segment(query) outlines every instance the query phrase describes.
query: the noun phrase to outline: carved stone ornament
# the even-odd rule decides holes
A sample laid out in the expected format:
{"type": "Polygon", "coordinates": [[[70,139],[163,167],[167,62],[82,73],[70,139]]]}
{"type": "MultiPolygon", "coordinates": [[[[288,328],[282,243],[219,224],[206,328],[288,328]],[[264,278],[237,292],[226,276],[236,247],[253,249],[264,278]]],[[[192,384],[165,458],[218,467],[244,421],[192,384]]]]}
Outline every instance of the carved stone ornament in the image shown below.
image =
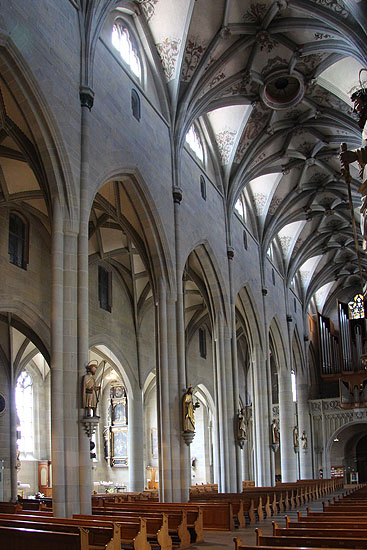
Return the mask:
{"type": "Polygon", "coordinates": [[[185,442],[185,444],[189,446],[192,442],[195,436],[195,432],[182,432],[182,436],[185,442]]]}
{"type": "Polygon", "coordinates": [[[234,248],[230,246],[228,246],[227,249],[227,255],[228,259],[232,260],[234,256],[234,248]]]}
{"type": "Polygon", "coordinates": [[[274,443],[270,445],[272,446],[271,447],[274,453],[276,453],[279,449],[279,443],[274,443]]]}
{"type": "Polygon", "coordinates": [[[183,192],[181,188],[177,186],[176,185],[173,189],[173,197],[174,203],[179,204],[181,203],[183,196],[183,192]]]}
{"type": "Polygon", "coordinates": [[[96,431],[100,418],[99,416],[95,416],[89,417],[86,416],[81,419],[81,421],[83,424],[86,435],[90,438],[93,436],[96,431]]]}
{"type": "Polygon", "coordinates": [[[80,97],[81,107],[86,107],[91,111],[94,101],[94,93],[92,89],[91,88],[82,86],[80,89],[79,93],[80,97]]]}

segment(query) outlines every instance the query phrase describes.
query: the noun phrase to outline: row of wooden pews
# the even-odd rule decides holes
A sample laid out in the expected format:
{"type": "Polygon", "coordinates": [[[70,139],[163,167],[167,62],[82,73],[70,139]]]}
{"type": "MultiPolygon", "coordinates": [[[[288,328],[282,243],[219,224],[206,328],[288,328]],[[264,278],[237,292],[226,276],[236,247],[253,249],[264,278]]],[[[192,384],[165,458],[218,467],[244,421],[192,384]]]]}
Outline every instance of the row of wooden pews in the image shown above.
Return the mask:
{"type": "MultiPolygon", "coordinates": [[[[195,505],[151,502],[115,502],[108,499],[103,499],[98,506],[93,505],[93,515],[74,515],[72,519],[53,517],[51,510],[44,509],[38,510],[20,510],[19,504],[5,503],[3,507],[4,513],[1,513],[1,502],[0,506],[0,526],[9,531],[16,529],[23,530],[28,541],[32,540],[29,548],[33,548],[33,541],[38,540],[38,531],[52,533],[51,537],[55,539],[52,545],[44,534],[39,535],[45,538],[47,548],[57,548],[62,533],[71,533],[78,536],[70,547],[85,550],[177,550],[184,549],[195,543],[203,541],[203,516],[201,508],[195,505]]],[[[16,539],[19,546],[13,546],[18,550],[22,549],[22,542],[16,539]]],[[[0,536],[0,542],[7,540],[2,530],[0,536]]],[[[70,548],[60,541],[60,548],[70,548]]],[[[28,548],[27,544],[23,548],[28,548]]]]}
{"type": "Polygon", "coordinates": [[[299,510],[297,514],[297,521],[291,521],[286,515],[286,524],[284,528],[279,527],[276,521],[273,521],[273,536],[264,536],[260,528],[256,529],[257,541],[257,546],[244,546],[239,538],[234,539],[235,545],[235,550],[244,550],[299,549],[306,550],[310,547],[314,550],[322,548],[334,549],[338,548],[349,549],[367,549],[367,488],[359,486],[343,498],[323,506],[323,512],[313,512],[307,507],[307,516],[303,517],[299,510]]]}
{"type": "Polygon", "coordinates": [[[242,527],[253,524],[266,518],[295,508],[326,496],[342,487],[341,480],[329,479],[321,480],[307,480],[290,483],[278,484],[274,487],[245,487],[242,493],[217,493],[211,492],[191,493],[190,502],[203,507],[210,503],[227,504],[229,514],[232,507],[233,521],[228,520],[220,526],[213,517],[210,526],[207,520],[211,515],[204,512],[204,528],[223,529],[233,530],[233,527],[242,527]]]}

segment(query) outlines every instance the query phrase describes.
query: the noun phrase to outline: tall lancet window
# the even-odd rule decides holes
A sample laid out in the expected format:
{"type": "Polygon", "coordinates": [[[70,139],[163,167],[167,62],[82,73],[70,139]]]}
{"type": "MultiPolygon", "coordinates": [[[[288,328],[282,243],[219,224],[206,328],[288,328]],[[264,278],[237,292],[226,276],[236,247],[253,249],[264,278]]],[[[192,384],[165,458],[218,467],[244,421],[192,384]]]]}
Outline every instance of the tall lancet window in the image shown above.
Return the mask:
{"type": "Polygon", "coordinates": [[[17,414],[19,419],[20,427],[20,438],[18,441],[18,447],[20,452],[25,453],[34,453],[34,436],[33,413],[33,383],[29,374],[25,371],[23,371],[18,378],[15,393],[17,414]]]}
{"type": "Polygon", "coordinates": [[[139,80],[141,79],[141,64],[138,53],[138,49],[132,36],[127,27],[122,20],[117,20],[113,26],[112,35],[112,44],[119,52],[124,61],[139,80]]]}

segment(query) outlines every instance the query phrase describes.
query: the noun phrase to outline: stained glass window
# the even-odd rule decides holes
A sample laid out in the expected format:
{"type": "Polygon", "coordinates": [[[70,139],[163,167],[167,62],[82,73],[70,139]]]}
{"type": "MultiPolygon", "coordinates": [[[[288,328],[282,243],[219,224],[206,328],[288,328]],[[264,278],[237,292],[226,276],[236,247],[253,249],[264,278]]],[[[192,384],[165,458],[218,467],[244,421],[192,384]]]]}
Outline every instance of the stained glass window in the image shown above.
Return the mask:
{"type": "Polygon", "coordinates": [[[364,304],[363,295],[361,294],[357,294],[354,298],[354,300],[348,303],[349,311],[349,318],[352,319],[358,319],[365,318],[364,304]]]}
{"type": "Polygon", "coordinates": [[[140,81],[141,77],[141,65],[140,60],[138,54],[137,48],[126,25],[124,25],[122,21],[118,21],[113,25],[112,36],[112,43],[114,47],[118,50],[121,56],[125,62],[130,68],[135,75],[140,81]]]}
{"type": "Polygon", "coordinates": [[[20,438],[18,441],[18,447],[21,453],[33,453],[34,449],[33,409],[33,384],[30,375],[25,371],[23,371],[18,378],[15,392],[16,408],[20,424],[20,438]]]}

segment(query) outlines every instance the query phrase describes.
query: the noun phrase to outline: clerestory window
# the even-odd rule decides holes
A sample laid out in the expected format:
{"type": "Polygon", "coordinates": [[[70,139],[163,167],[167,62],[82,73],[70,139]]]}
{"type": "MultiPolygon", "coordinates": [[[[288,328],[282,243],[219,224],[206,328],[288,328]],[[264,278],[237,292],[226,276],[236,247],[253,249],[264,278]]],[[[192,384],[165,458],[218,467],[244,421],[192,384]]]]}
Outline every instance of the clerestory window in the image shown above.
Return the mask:
{"type": "Polygon", "coordinates": [[[192,125],[186,135],[186,142],[189,146],[190,148],[196,156],[202,163],[204,159],[204,153],[202,144],[199,136],[196,130],[193,125],[192,125]]]}
{"type": "Polygon", "coordinates": [[[129,30],[122,20],[116,20],[113,26],[112,35],[112,44],[119,52],[123,60],[129,67],[135,76],[140,80],[141,78],[141,64],[136,43],[129,30]]]}

